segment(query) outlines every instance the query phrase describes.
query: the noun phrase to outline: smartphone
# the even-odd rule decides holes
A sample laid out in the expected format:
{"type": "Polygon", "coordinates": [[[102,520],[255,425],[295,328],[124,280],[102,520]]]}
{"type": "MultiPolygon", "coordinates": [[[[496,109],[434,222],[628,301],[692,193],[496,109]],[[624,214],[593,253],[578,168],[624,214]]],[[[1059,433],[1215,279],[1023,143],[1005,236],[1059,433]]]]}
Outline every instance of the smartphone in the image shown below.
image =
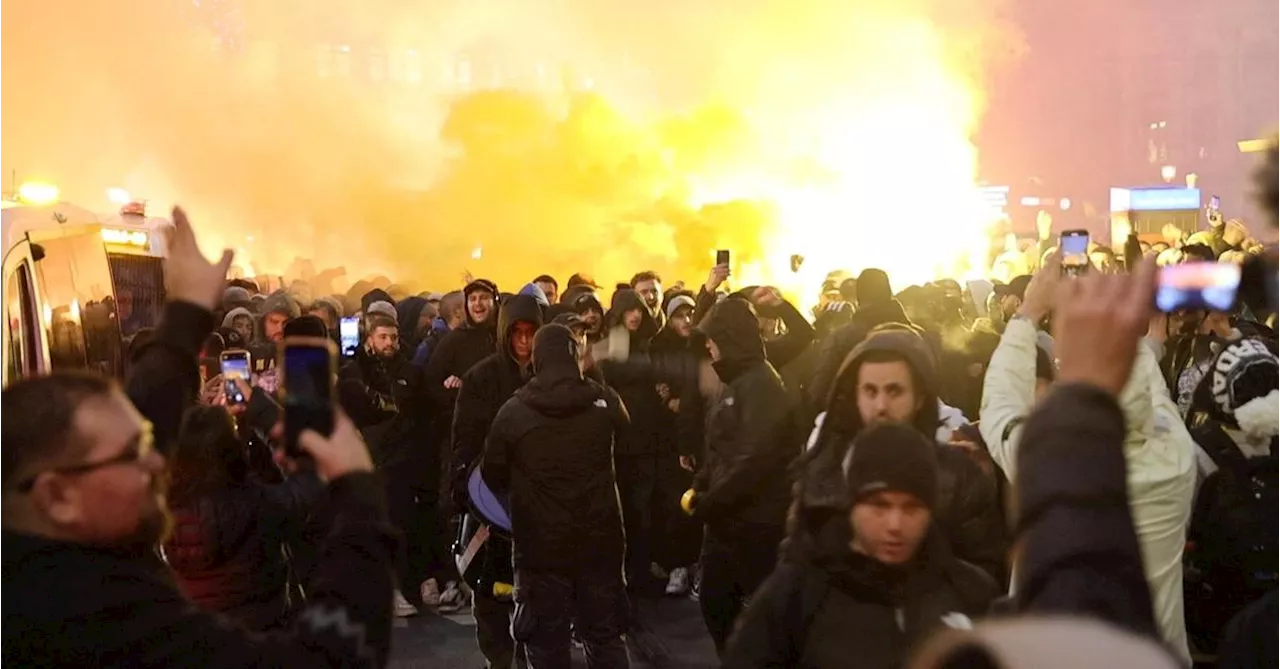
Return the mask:
{"type": "Polygon", "coordinates": [[[289,337],[284,340],[280,355],[280,394],[283,404],[285,428],[285,455],[295,458],[306,455],[298,445],[298,437],[305,430],[313,430],[326,436],[332,433],[334,422],[334,393],[337,351],[332,342],[326,338],[304,337],[289,337]]]}
{"type": "Polygon", "coordinates": [[[248,351],[239,349],[231,349],[221,352],[219,360],[225,395],[229,404],[242,404],[246,402],[246,398],[236,381],[251,382],[251,357],[248,351]]]}
{"type": "Polygon", "coordinates": [[[1235,307],[1241,281],[1241,267],[1234,264],[1202,261],[1167,266],[1160,268],[1155,300],[1157,309],[1165,313],[1185,310],[1230,311],[1235,307]]]}
{"type": "Polygon", "coordinates": [[[1220,199],[1218,195],[1213,195],[1210,200],[1209,209],[1216,211],[1220,209],[1220,199]]]}
{"type": "Polygon", "coordinates": [[[1062,274],[1068,276],[1076,276],[1087,270],[1089,264],[1088,251],[1090,236],[1087,230],[1078,229],[1076,230],[1067,230],[1062,233],[1059,240],[1059,248],[1061,255],[1061,266],[1062,274]]]}
{"type": "Polygon", "coordinates": [[[730,251],[727,249],[720,249],[716,251],[716,265],[730,265],[730,251]]]}
{"type": "Polygon", "coordinates": [[[354,358],[359,347],[359,317],[343,317],[340,322],[340,330],[341,354],[343,358],[354,358]]]}

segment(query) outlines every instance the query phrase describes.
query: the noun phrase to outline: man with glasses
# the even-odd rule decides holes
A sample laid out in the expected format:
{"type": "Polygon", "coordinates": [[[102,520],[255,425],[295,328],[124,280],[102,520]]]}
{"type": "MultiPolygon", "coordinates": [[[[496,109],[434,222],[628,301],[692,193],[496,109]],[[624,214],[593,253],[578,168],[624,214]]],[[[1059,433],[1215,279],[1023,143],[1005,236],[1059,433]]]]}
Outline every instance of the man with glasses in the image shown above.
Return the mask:
{"type": "Polygon", "coordinates": [[[371,459],[352,422],[340,414],[330,438],[304,431],[299,445],[310,454],[318,475],[328,481],[333,530],[312,577],[308,602],[288,633],[253,636],[212,614],[200,612],[184,598],[153,548],[164,539],[171,523],[164,496],[164,458],[158,446],[164,431],[178,424],[197,387],[197,348],[213,327],[212,311],[232,257],[228,251],[219,264],[203,259],[182,210],[174,209],[175,233],[166,267],[170,298],[154,343],[142,352],[136,369],[149,375],[129,382],[129,397],[111,380],[64,372],[17,382],[0,394],[0,494],[0,517],[3,523],[3,620],[2,663],[12,666],[109,667],[382,666],[389,653],[394,531],[387,523],[381,488],[373,474],[371,459]]]}

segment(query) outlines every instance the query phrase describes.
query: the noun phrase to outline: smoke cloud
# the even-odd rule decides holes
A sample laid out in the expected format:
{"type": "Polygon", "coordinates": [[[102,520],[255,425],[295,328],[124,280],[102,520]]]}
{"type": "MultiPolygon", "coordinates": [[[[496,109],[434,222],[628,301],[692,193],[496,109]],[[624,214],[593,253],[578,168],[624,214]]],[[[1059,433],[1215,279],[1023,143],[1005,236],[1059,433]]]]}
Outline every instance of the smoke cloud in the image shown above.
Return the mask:
{"type": "Polygon", "coordinates": [[[105,190],[117,186],[151,202],[152,213],[177,201],[188,207],[205,242],[237,248],[246,271],[281,273],[304,257],[316,267],[344,266],[347,281],[381,274],[422,289],[451,290],[463,272],[492,277],[510,291],[536,274],[588,272],[607,284],[647,268],[697,284],[720,247],[733,250],[737,283],[764,281],[809,292],[831,268],[885,267],[899,284],[964,273],[966,253],[984,245],[985,214],[972,189],[978,156],[969,139],[982,113],[982,78],[1017,50],[1016,33],[1000,21],[997,6],[936,0],[675,1],[569,0],[427,3],[401,1],[175,0],[14,0],[4,3],[1,83],[4,102],[0,162],[6,176],[57,182],[65,199],[104,213],[111,210],[105,190]],[[787,266],[792,253],[807,258],[798,274],[787,266]]]}

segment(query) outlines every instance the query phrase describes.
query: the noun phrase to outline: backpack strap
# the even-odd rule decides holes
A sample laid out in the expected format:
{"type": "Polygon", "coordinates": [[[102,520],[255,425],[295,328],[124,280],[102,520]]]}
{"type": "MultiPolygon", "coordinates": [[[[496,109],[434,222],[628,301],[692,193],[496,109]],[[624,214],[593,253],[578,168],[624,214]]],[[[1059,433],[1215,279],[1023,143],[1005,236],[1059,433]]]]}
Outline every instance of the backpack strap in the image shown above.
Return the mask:
{"type": "Polygon", "coordinates": [[[801,573],[798,586],[792,590],[787,603],[787,636],[791,663],[798,663],[802,658],[810,627],[826,596],[829,586],[828,578],[825,572],[819,568],[805,565],[796,565],[801,573]]]}

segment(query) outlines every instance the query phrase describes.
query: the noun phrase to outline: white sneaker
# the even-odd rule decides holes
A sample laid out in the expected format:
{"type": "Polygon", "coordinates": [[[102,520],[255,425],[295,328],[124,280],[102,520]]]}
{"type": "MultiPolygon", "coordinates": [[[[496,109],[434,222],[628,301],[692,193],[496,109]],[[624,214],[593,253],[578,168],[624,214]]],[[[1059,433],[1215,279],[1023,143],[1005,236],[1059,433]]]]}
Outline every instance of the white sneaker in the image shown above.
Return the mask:
{"type": "Polygon", "coordinates": [[[687,568],[680,567],[674,569],[670,572],[668,581],[665,591],[667,595],[682,595],[689,591],[690,587],[690,576],[687,568]]]}
{"type": "Polygon", "coordinates": [[[433,578],[423,582],[420,589],[422,599],[424,604],[427,608],[434,609],[439,608],[441,601],[441,593],[438,582],[433,578]]]}
{"type": "Polygon", "coordinates": [[[438,613],[445,614],[455,613],[463,609],[467,604],[467,595],[459,586],[457,582],[453,581],[447,581],[444,591],[439,594],[437,603],[435,609],[438,613]]]}
{"type": "Polygon", "coordinates": [[[414,605],[408,602],[401,592],[397,589],[393,601],[393,609],[395,617],[400,618],[412,617],[418,615],[419,611],[414,605]]]}

